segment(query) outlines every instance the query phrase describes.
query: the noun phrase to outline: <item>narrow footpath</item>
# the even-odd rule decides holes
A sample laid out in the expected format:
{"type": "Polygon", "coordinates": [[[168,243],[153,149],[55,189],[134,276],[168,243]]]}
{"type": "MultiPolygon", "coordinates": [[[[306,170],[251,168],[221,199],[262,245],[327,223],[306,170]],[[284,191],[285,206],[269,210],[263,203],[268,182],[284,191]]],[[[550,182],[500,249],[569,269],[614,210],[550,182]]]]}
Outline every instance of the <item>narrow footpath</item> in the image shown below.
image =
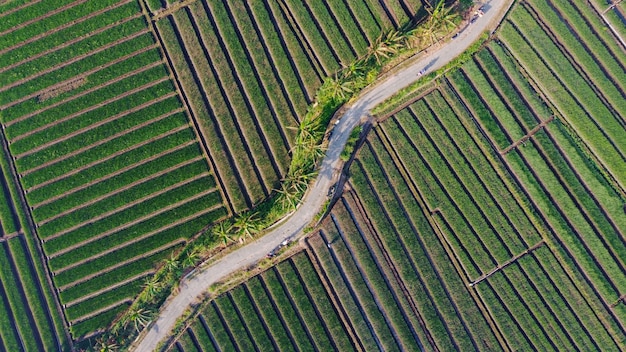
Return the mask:
{"type": "Polygon", "coordinates": [[[303,199],[298,209],[292,215],[273,230],[262,237],[234,251],[208,266],[198,268],[194,274],[182,282],[178,293],[169,297],[163,306],[157,320],[148,327],[139,337],[134,346],[135,351],[145,352],[153,351],[162,340],[167,337],[179,318],[191,304],[197,300],[210,286],[236,271],[243,269],[259,261],[286,239],[294,240],[303,234],[303,230],[312,220],[327,199],[328,190],[337,181],[342,165],[340,155],[352,130],[360,124],[371,109],[418,79],[420,70],[426,73],[439,69],[462,53],[485,32],[496,28],[514,0],[490,0],[483,5],[484,15],[462,30],[457,37],[433,51],[416,57],[408,64],[403,65],[397,72],[389,74],[382,80],[364,91],[358,99],[348,108],[335,127],[329,142],[327,153],[320,168],[318,177],[303,199]]]}

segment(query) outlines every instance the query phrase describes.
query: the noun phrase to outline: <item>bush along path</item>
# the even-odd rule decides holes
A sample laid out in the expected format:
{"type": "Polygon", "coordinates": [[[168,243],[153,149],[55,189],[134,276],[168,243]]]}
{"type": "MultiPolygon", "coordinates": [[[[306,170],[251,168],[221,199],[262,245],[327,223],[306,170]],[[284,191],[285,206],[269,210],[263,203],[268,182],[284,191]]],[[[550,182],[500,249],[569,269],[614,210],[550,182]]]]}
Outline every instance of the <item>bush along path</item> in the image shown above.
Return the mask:
{"type": "Polygon", "coordinates": [[[438,6],[415,30],[392,31],[380,36],[366,55],[326,80],[316,95],[315,103],[311,105],[300,126],[289,171],[278,191],[255,209],[219,224],[203,233],[177,256],[170,258],[154,276],[146,281],[145,289],[131,306],[97,342],[105,346],[113,344],[122,347],[128,346],[133,338],[141,331],[130,348],[139,351],[153,351],[170,332],[192,303],[197,302],[209,287],[235,272],[255,264],[284,241],[296,239],[314,219],[328,199],[328,191],[337,181],[342,165],[341,155],[353,130],[368,119],[370,110],[428,73],[443,68],[459,56],[487,31],[497,26],[512,3],[512,0],[492,0],[484,5],[485,15],[465,27],[448,43],[439,43],[438,49],[421,50],[438,41],[455,28],[459,20],[451,10],[438,6]],[[181,275],[208,256],[231,243],[242,243],[251,238],[257,238],[231,252],[198,267],[182,279],[181,275]],[[419,53],[384,75],[380,75],[382,69],[392,58],[411,50],[419,53]],[[327,127],[336,114],[330,133],[326,134],[327,127]],[[260,236],[260,231],[273,225],[260,236]],[[335,112],[345,104],[340,113],[335,112]]]}

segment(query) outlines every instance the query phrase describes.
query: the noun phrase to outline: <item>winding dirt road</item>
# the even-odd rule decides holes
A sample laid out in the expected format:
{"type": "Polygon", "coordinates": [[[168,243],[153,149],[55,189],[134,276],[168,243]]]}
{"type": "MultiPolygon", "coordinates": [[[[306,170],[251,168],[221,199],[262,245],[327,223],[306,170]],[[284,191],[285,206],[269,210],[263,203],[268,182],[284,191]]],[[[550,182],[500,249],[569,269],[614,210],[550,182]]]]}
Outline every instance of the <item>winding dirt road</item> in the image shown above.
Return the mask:
{"type": "Polygon", "coordinates": [[[384,79],[362,93],[359,99],[350,106],[335,127],[330,139],[327,153],[320,168],[319,175],[314,184],[308,191],[298,209],[273,230],[262,237],[227,255],[208,266],[199,268],[194,274],[181,283],[179,293],[168,298],[162,309],[159,317],[136,341],[134,350],[143,352],[152,351],[168,335],[178,319],[190,305],[194,302],[213,284],[233,273],[252,265],[264,257],[286,239],[295,239],[303,234],[303,230],[312,220],[327,199],[328,190],[337,180],[341,167],[340,155],[352,130],[366,118],[370,110],[400,90],[417,80],[420,71],[429,72],[440,68],[462,53],[486,31],[496,28],[514,0],[492,0],[484,4],[484,15],[462,30],[456,38],[437,49],[414,58],[410,63],[403,65],[397,72],[386,75],[384,79]]]}

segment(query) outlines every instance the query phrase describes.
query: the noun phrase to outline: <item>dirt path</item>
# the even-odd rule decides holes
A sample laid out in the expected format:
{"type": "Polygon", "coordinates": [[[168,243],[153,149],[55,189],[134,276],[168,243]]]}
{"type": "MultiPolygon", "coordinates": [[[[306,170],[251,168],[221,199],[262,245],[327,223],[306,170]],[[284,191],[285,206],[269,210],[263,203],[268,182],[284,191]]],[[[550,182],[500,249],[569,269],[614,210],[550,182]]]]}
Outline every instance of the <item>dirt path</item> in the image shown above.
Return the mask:
{"type": "Polygon", "coordinates": [[[294,239],[301,235],[303,230],[312,220],[327,199],[328,190],[336,181],[341,170],[342,161],[339,157],[353,129],[362,122],[370,110],[419,78],[418,73],[423,70],[430,72],[440,68],[465,51],[485,31],[496,27],[512,3],[512,0],[491,0],[485,6],[485,14],[464,30],[455,39],[426,55],[413,58],[411,63],[402,67],[400,71],[388,74],[385,80],[374,85],[368,89],[348,108],[335,127],[329,141],[328,150],[320,168],[318,177],[303,199],[297,211],[264,236],[229,254],[208,266],[202,266],[181,282],[179,293],[169,297],[163,306],[159,317],[140,336],[131,350],[140,351],[153,351],[162,339],[167,337],[177,320],[188,308],[190,304],[196,302],[211,285],[234,272],[258,262],[285,239],[294,239]]]}
{"type": "Polygon", "coordinates": [[[501,155],[505,155],[513,149],[529,140],[532,136],[548,124],[554,119],[554,114],[547,119],[543,121],[541,121],[541,123],[536,126],[524,136],[517,141],[512,144],[499,152],[501,155]]]}

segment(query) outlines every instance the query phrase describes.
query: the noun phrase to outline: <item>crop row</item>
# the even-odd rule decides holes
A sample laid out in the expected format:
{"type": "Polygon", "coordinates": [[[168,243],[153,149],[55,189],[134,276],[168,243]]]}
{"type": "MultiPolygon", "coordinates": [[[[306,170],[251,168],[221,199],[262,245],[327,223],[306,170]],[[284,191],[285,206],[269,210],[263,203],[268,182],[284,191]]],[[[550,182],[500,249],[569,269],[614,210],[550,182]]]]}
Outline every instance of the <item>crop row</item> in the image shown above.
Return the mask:
{"type": "Polygon", "coordinates": [[[107,102],[92,106],[85,111],[70,115],[40,127],[33,126],[31,130],[14,138],[11,148],[16,155],[20,156],[33,150],[37,151],[51,146],[62,140],[106,123],[114,121],[140,109],[173,96],[171,83],[165,77],[143,85],[118,96],[107,102]]]}
{"type": "MultiPolygon", "coordinates": [[[[522,50],[527,54],[523,56],[516,56],[526,70],[530,72],[543,91],[548,93],[551,101],[601,162],[619,184],[623,185],[622,175],[626,174],[623,170],[622,141],[615,134],[624,129],[620,126],[616,129],[608,130],[602,126],[614,124],[615,120],[606,109],[602,102],[594,98],[595,94],[591,92],[583,97],[578,93],[590,89],[588,83],[580,81],[580,76],[575,74],[559,78],[558,74],[562,75],[566,73],[555,67],[555,63],[549,61],[550,68],[545,61],[545,48],[537,48],[526,41],[517,28],[509,24],[502,28],[502,39],[506,45],[514,54],[522,50]],[[591,117],[590,112],[600,110],[595,116],[591,117]],[[575,97],[572,92],[577,92],[575,97]],[[549,91],[544,87],[550,87],[549,91]],[[533,50],[543,50],[538,52],[533,50]]],[[[528,29],[540,37],[546,35],[534,26],[528,29]]],[[[564,57],[554,53],[559,53],[556,48],[549,56],[554,56],[554,61],[564,57]]],[[[521,14],[522,18],[530,17],[527,12],[521,14]]],[[[555,46],[552,42],[547,39],[547,46],[555,46]]],[[[571,68],[571,64],[566,64],[563,69],[571,68]]]]}
{"type": "MultiPolygon", "coordinates": [[[[39,147],[35,150],[31,150],[28,154],[19,156],[16,163],[24,176],[46,168],[63,161],[79,155],[83,158],[87,155],[97,154],[97,148],[102,149],[106,144],[111,153],[115,153],[127,147],[129,143],[135,142],[135,144],[148,139],[185,124],[187,120],[182,111],[179,99],[171,97],[164,100],[160,100],[137,111],[131,112],[122,119],[116,119],[112,121],[106,121],[93,127],[77,131],[59,141],[53,142],[54,148],[43,148],[39,147]],[[87,142],[81,145],[78,140],[87,142]]],[[[86,158],[87,162],[94,160],[86,158]]]]}
{"type": "MultiPolygon", "coordinates": [[[[405,119],[407,118],[402,119],[402,130],[406,131],[407,137],[413,139],[413,143],[415,143],[417,148],[424,153],[422,158],[426,157],[425,161],[430,159],[424,167],[437,173],[432,176],[439,180],[440,184],[439,185],[442,190],[454,190],[454,182],[462,183],[462,180],[458,179],[459,175],[455,176],[453,174],[445,176],[444,177],[445,173],[441,173],[447,169],[451,169],[449,165],[445,166],[438,164],[434,156],[432,158],[428,157],[433,153],[428,150],[430,149],[429,145],[432,141],[425,140],[422,138],[415,138],[421,134],[416,132],[414,127],[411,126],[411,122],[413,125],[417,121],[414,114],[412,120],[413,121],[405,119]]],[[[486,257],[490,255],[489,253],[494,251],[494,246],[498,243],[502,243],[503,248],[497,250],[495,253],[502,253],[499,255],[510,256],[511,252],[503,242],[501,236],[506,236],[507,234],[505,232],[499,233],[494,229],[492,225],[485,227],[478,222],[474,222],[476,224],[469,228],[476,226],[483,226],[481,231],[476,230],[475,234],[476,233],[481,235],[484,243],[488,243],[487,246],[492,248],[487,249],[486,257]],[[490,231],[494,231],[495,239],[488,241],[483,239],[490,231]]],[[[487,223],[491,222],[485,215],[486,211],[482,212],[482,215],[477,214],[471,215],[467,214],[469,209],[470,213],[474,211],[473,207],[474,208],[481,208],[474,202],[470,203],[459,201],[456,199],[463,198],[463,194],[473,195],[477,194],[474,192],[466,190],[460,193],[455,193],[451,200],[457,202],[457,210],[462,213],[465,218],[476,217],[480,217],[484,218],[487,223]],[[467,206],[467,204],[474,204],[474,206],[467,206]]],[[[438,204],[438,208],[443,212],[444,216],[449,217],[448,213],[449,209],[442,204],[438,204]]],[[[422,110],[421,111],[417,110],[419,111],[420,121],[428,116],[428,113],[422,110]]],[[[444,155],[452,157],[454,156],[454,150],[450,150],[444,155]]],[[[457,162],[458,167],[464,166],[466,168],[471,166],[466,164],[468,162],[462,163],[457,162]]],[[[422,178],[424,176],[417,178],[426,182],[430,178],[422,178]]],[[[491,209],[491,213],[498,208],[492,204],[493,209],[491,209]]],[[[437,149],[446,146],[438,143],[437,149]]],[[[473,253],[473,256],[483,257],[483,255],[473,253]]],[[[458,132],[463,131],[456,128],[451,131],[458,132]]],[[[471,170],[469,174],[465,170],[465,175],[472,175],[471,170]]],[[[441,138],[436,139],[441,142],[446,142],[441,138]]],[[[433,126],[433,124],[429,122],[428,126],[433,126]]],[[[464,145],[464,149],[470,146],[468,145],[464,145]]],[[[438,153],[441,158],[442,153],[438,153]]],[[[473,251],[476,251],[476,248],[473,248],[473,251]]],[[[424,125],[428,122],[425,120],[424,125]]],[[[446,139],[450,140],[450,137],[446,138],[446,139]]],[[[403,157],[406,154],[402,153],[403,157]]],[[[480,182],[474,182],[477,184],[480,182]]],[[[470,219],[470,224],[472,223],[470,219]]],[[[434,136],[431,138],[435,138],[434,136]]],[[[408,155],[405,157],[409,157],[408,155]]],[[[501,258],[499,262],[502,260],[501,258]]],[[[493,188],[497,189],[496,187],[493,188]]]]}
{"type": "Polygon", "coordinates": [[[29,41],[28,45],[23,45],[13,46],[0,50],[0,57],[2,61],[2,68],[19,63],[24,60],[32,60],[31,57],[56,49],[74,41],[82,40],[82,36],[89,34],[110,26],[114,26],[121,19],[130,19],[136,17],[137,11],[137,6],[136,2],[122,2],[106,8],[104,12],[98,11],[90,13],[84,20],[78,19],[80,26],[73,26],[57,31],[58,27],[55,28],[55,32],[51,33],[48,31],[39,36],[28,36],[29,41]]]}
{"type": "Polygon", "coordinates": [[[145,31],[138,32],[102,47],[95,49],[84,55],[73,58],[58,65],[45,70],[39,71],[31,75],[18,80],[13,80],[4,84],[0,89],[3,93],[1,102],[3,105],[20,99],[40,91],[60,82],[62,82],[93,70],[98,70],[104,65],[131,53],[138,48],[147,48],[154,43],[152,36],[146,29],[145,31]]]}
{"type": "Polygon", "coordinates": [[[257,74],[250,75],[253,69],[248,62],[240,43],[234,39],[238,38],[231,23],[225,23],[229,18],[220,4],[210,4],[206,2],[201,2],[187,14],[187,18],[177,16],[182,34],[189,33],[193,29],[196,34],[200,48],[195,45],[188,45],[189,52],[199,64],[208,66],[214,75],[215,80],[213,84],[217,84],[222,94],[221,98],[213,102],[214,113],[219,117],[227,117],[219,111],[227,110],[232,122],[232,130],[224,129],[225,135],[234,136],[238,143],[243,143],[243,147],[248,153],[248,158],[257,177],[262,182],[260,186],[264,194],[271,189],[270,184],[275,177],[281,175],[281,169],[277,163],[283,164],[287,159],[280,159],[280,154],[270,146],[270,141],[279,141],[280,135],[276,129],[270,134],[265,133],[261,124],[261,119],[277,128],[269,115],[264,117],[260,114],[269,113],[269,108],[260,89],[260,83],[256,79],[257,74]],[[205,53],[207,60],[201,60],[199,49],[205,53]],[[224,110],[223,104],[230,105],[224,110]]]}
{"type": "Polygon", "coordinates": [[[37,23],[50,17],[58,16],[58,14],[62,14],[62,17],[67,16],[66,10],[72,10],[76,5],[80,5],[86,2],[86,0],[75,0],[71,2],[68,0],[59,1],[58,7],[47,6],[44,4],[39,4],[21,9],[21,11],[14,12],[10,14],[3,19],[3,23],[0,27],[0,35],[4,36],[5,35],[28,26],[34,23],[37,23]]]}
{"type": "MultiPolygon", "coordinates": [[[[495,314],[500,325],[504,326],[511,323],[503,320],[514,319],[513,323],[518,325],[518,329],[502,329],[512,334],[517,330],[518,338],[508,336],[514,339],[513,345],[527,343],[531,346],[548,349],[554,348],[554,344],[560,341],[566,346],[570,343],[578,344],[578,346],[593,345],[588,341],[583,341],[585,334],[590,334],[583,329],[583,333],[571,331],[577,328],[574,323],[562,322],[563,316],[555,314],[561,310],[550,308],[550,304],[543,303],[539,304],[535,303],[537,300],[542,301],[542,296],[535,293],[540,285],[531,284],[531,288],[520,288],[520,283],[527,282],[532,283],[536,280],[526,278],[510,279],[505,277],[504,279],[498,279],[500,283],[489,284],[492,280],[488,281],[489,287],[498,287],[497,293],[492,292],[486,302],[500,302],[500,305],[489,305],[491,310],[499,309],[501,313],[495,314]],[[519,331],[524,331],[526,323],[540,327],[540,333],[530,336],[519,331]],[[547,307],[549,313],[544,313],[532,308],[538,306],[547,307]],[[510,314],[508,319],[502,319],[506,314],[510,314]],[[551,330],[544,330],[547,326],[551,326],[551,330]],[[509,289],[504,289],[507,285],[512,287],[509,289]],[[581,339],[576,342],[572,339],[581,339]],[[555,337],[554,332],[560,337],[555,337]]],[[[528,269],[521,274],[526,276],[538,269],[528,269]]],[[[420,150],[425,150],[423,145],[417,138],[414,143],[419,143],[420,150]]],[[[417,176],[416,179],[426,183],[433,182],[417,176]]],[[[562,305],[567,301],[564,297],[561,303],[557,300],[553,303],[562,305]]],[[[510,269],[504,269],[505,275],[509,275],[510,269]]],[[[459,131],[449,127],[448,131],[459,131]]],[[[481,295],[488,295],[481,290],[481,295]]],[[[425,117],[422,110],[421,119],[425,117]]],[[[427,126],[434,126],[430,122],[427,126]]],[[[427,101],[433,98],[427,97],[427,101]]],[[[445,216],[445,208],[442,208],[445,216]]],[[[437,177],[441,180],[446,178],[437,177]]],[[[438,141],[443,140],[439,137],[438,141]]]]}
{"type": "MultiPolygon", "coordinates": [[[[184,97],[189,106],[192,117],[197,120],[202,127],[199,131],[206,141],[209,152],[209,157],[213,164],[217,177],[221,179],[229,206],[235,209],[246,208],[246,196],[244,182],[240,173],[231,171],[237,170],[237,165],[233,154],[229,153],[230,144],[223,133],[216,115],[214,114],[205,91],[204,86],[191,59],[182,43],[180,34],[172,17],[168,16],[166,20],[157,21],[158,33],[167,49],[168,57],[172,63],[184,97]]],[[[242,150],[238,154],[240,158],[247,154],[242,150]]],[[[215,91],[219,92],[218,86],[215,91]]]]}
{"type": "Polygon", "coordinates": [[[348,286],[342,273],[332,260],[331,254],[328,250],[328,243],[333,240],[323,236],[319,231],[316,235],[307,238],[308,252],[313,261],[317,263],[316,268],[318,274],[326,279],[328,288],[333,294],[336,306],[341,307],[345,314],[347,324],[352,327],[355,335],[354,339],[358,340],[360,346],[376,346],[380,344],[378,337],[366,315],[364,310],[355,297],[352,288],[348,286]]]}
{"type": "MultiPolygon", "coordinates": [[[[531,26],[525,26],[521,32],[523,36],[533,38],[532,46],[535,51],[542,59],[545,65],[551,68],[554,74],[580,103],[587,113],[591,120],[595,122],[599,129],[606,130],[607,138],[611,141],[624,157],[626,150],[626,143],[623,143],[619,137],[624,130],[619,112],[623,110],[625,95],[603,74],[599,76],[597,66],[587,61],[575,47],[564,46],[562,49],[559,45],[565,40],[559,37],[550,36],[549,28],[542,28],[536,19],[531,26]],[[599,89],[607,92],[603,97],[599,89]]],[[[511,19],[511,23],[518,24],[526,21],[533,17],[529,10],[524,11],[520,8],[511,19]]],[[[615,76],[624,78],[626,75],[618,72],[615,76]]]]}
{"type": "MultiPolygon", "coordinates": [[[[126,196],[128,200],[142,198],[131,196],[133,194],[145,195],[151,189],[156,189],[165,188],[176,182],[195,175],[206,174],[206,162],[197,158],[188,160],[181,162],[177,158],[171,161],[172,166],[167,167],[168,158],[157,159],[160,166],[165,168],[144,178],[138,179],[136,177],[131,178],[132,182],[123,182],[123,177],[119,177],[96,183],[93,186],[84,188],[68,197],[68,196],[58,199],[34,210],[32,215],[41,223],[47,223],[55,219],[81,209],[85,206],[104,201],[116,203],[115,199],[126,196]],[[167,165],[160,165],[164,163],[167,165]]],[[[120,175],[123,176],[130,176],[130,174],[120,175]]],[[[116,204],[125,204],[123,202],[116,204]]]]}
{"type": "MultiPolygon", "coordinates": [[[[419,349],[417,334],[412,326],[415,320],[409,318],[410,310],[403,309],[399,292],[393,291],[391,280],[382,272],[380,264],[369,250],[366,243],[362,241],[363,233],[359,225],[354,222],[349,211],[344,204],[336,204],[331,215],[332,222],[343,239],[346,246],[347,252],[343,252],[335,245],[338,256],[341,259],[348,255],[353,258],[355,267],[363,278],[365,285],[372,295],[374,303],[381,307],[386,322],[393,331],[394,338],[399,346],[410,349],[419,349]]],[[[342,267],[349,268],[350,262],[342,261],[342,267]]]]}
{"type": "MultiPolygon", "coordinates": [[[[468,247],[477,252],[480,247],[486,252],[477,255],[478,270],[482,273],[486,272],[493,266],[505,261],[518,251],[513,251],[506,245],[501,236],[508,235],[504,232],[498,232],[494,224],[487,216],[486,209],[478,203],[475,192],[461,177],[465,176],[469,178],[474,174],[460,175],[457,170],[453,169],[451,164],[429,136],[420,131],[424,128],[414,115],[407,113],[398,116],[400,126],[413,141],[414,145],[419,148],[420,164],[431,175],[429,179],[437,179],[440,189],[432,189],[433,193],[432,197],[427,197],[432,205],[442,209],[446,217],[451,216],[446,213],[456,211],[469,226],[469,230],[474,236],[467,235],[463,237],[475,237],[474,241],[484,244],[476,247],[468,247]],[[439,204],[438,198],[448,199],[447,203],[439,204]]],[[[521,250],[523,246],[518,243],[511,243],[517,248],[521,250]]]]}
{"type": "MultiPolygon", "coordinates": [[[[535,168],[539,174],[543,174],[543,182],[549,184],[549,192],[563,210],[571,214],[567,217],[578,233],[587,233],[583,242],[590,243],[590,248],[605,253],[597,258],[605,258],[611,253],[611,248],[618,251],[612,258],[620,257],[620,250],[623,246],[622,239],[612,220],[585,184],[584,180],[580,178],[575,170],[575,165],[571,164],[550,136],[554,134],[561,136],[561,143],[566,142],[563,133],[548,127],[548,134],[538,133],[532,142],[537,151],[532,153],[526,148],[522,149],[524,155],[535,162],[541,162],[554,171],[554,177],[541,172],[544,167],[535,168]],[[592,246],[593,241],[591,236],[594,232],[602,242],[592,246]],[[608,245],[603,241],[604,237],[612,244],[608,245]],[[601,236],[598,231],[602,232],[601,236]]],[[[501,125],[515,124],[519,123],[516,117],[509,115],[510,122],[505,122],[501,125]]],[[[506,115],[497,114],[498,119],[506,119],[506,115]]],[[[615,275],[623,269],[616,269],[615,275]]],[[[579,167],[584,168],[584,163],[579,167]]]]}
{"type": "MultiPolygon", "coordinates": [[[[212,63],[220,71],[221,83],[227,92],[231,92],[236,86],[242,96],[240,101],[238,96],[231,95],[230,100],[235,106],[236,115],[242,126],[254,127],[258,136],[248,135],[246,129],[242,129],[248,143],[255,151],[260,149],[250,138],[259,138],[261,143],[267,154],[268,160],[277,176],[285,175],[288,157],[287,153],[291,143],[286,139],[284,131],[288,125],[283,127],[276,115],[280,112],[271,103],[267,92],[264,88],[259,73],[245,47],[243,39],[247,34],[241,32],[233,21],[232,14],[220,3],[211,3],[203,2],[204,8],[211,23],[219,45],[226,60],[221,59],[212,52],[212,63]],[[238,109],[242,102],[245,106],[249,117],[249,121],[243,109],[238,109]],[[232,71],[234,86],[227,73],[232,71]],[[228,62],[228,66],[219,64],[228,62]]],[[[269,171],[262,170],[265,177],[271,176],[269,171]]],[[[202,31],[202,24],[196,22],[202,31]]],[[[293,127],[294,119],[290,123],[293,127]]]]}
{"type": "MultiPolygon", "coordinates": [[[[568,245],[588,275],[591,274],[595,285],[606,286],[607,280],[605,269],[621,265],[619,258],[623,242],[616,225],[610,214],[617,214],[619,207],[619,197],[591,164],[583,156],[573,140],[558,122],[554,122],[545,128],[545,132],[539,132],[531,140],[532,147],[519,147],[519,151],[506,156],[507,163],[532,199],[547,216],[547,220],[554,230],[568,245]],[[595,197],[590,190],[590,185],[596,185],[601,197],[595,197]],[[606,266],[608,261],[608,267],[603,268],[600,263],[606,266]]],[[[514,126],[528,130],[533,126],[529,125],[525,116],[532,115],[538,111],[545,111],[545,107],[537,107],[542,102],[529,102],[528,98],[537,100],[536,94],[523,94],[517,97],[509,96],[505,99],[521,99],[525,102],[514,109],[515,113],[503,114],[488,113],[475,115],[481,126],[499,126],[496,130],[486,129],[491,137],[496,133],[509,139],[508,130],[502,126],[514,126]]],[[[490,52],[497,54],[499,63],[510,62],[498,46],[492,46],[490,52]]],[[[517,79],[514,83],[516,92],[527,92],[530,88],[527,83],[517,79]]],[[[452,81],[455,87],[466,85],[466,79],[458,74],[452,81]]],[[[508,78],[516,76],[509,65],[502,65],[508,78]]],[[[476,112],[475,99],[464,101],[472,112],[476,112]]],[[[466,87],[460,90],[462,98],[476,93],[466,87]]],[[[477,76],[483,80],[481,72],[471,71],[469,75],[473,82],[477,76]]],[[[479,55],[480,61],[485,60],[492,62],[488,55],[479,55]]],[[[484,108],[489,110],[496,99],[492,98],[484,108]]],[[[493,87],[507,82],[490,82],[493,87]]],[[[623,270],[614,268],[614,276],[623,270]]]]}
{"type": "MultiPolygon", "coordinates": [[[[605,98],[608,102],[609,108],[613,108],[617,114],[622,116],[626,115],[626,96],[624,92],[626,88],[626,74],[623,67],[608,48],[604,46],[600,38],[593,33],[591,28],[580,25],[584,23],[571,4],[563,4],[559,6],[563,11],[557,11],[553,4],[551,9],[546,7],[550,4],[531,1],[530,4],[537,10],[533,12],[533,17],[538,18],[540,23],[553,40],[563,45],[563,50],[569,55],[570,61],[581,68],[587,80],[593,82],[592,87],[601,91],[601,98],[605,98]],[[555,19],[563,15],[564,11],[570,14],[571,23],[578,24],[575,28],[555,19]],[[582,41],[581,35],[585,36],[582,41]]],[[[622,53],[616,54],[624,57],[622,53]]]]}
{"type": "Polygon", "coordinates": [[[264,191],[264,184],[259,170],[254,161],[250,146],[246,144],[234,112],[224,87],[220,83],[218,73],[215,66],[210,63],[206,58],[209,54],[207,45],[202,43],[203,37],[192,36],[188,35],[178,26],[188,26],[192,28],[189,16],[184,23],[179,18],[169,17],[170,28],[165,28],[166,22],[159,22],[161,35],[163,35],[170,51],[172,51],[171,44],[181,48],[182,53],[178,53],[171,55],[185,61],[178,64],[177,72],[181,77],[186,94],[190,94],[191,90],[196,90],[191,101],[192,107],[196,112],[208,141],[213,143],[209,146],[213,153],[221,151],[225,154],[226,158],[220,158],[219,154],[213,157],[218,161],[229,161],[229,165],[221,165],[222,174],[230,175],[234,183],[226,182],[226,185],[238,185],[228,190],[235,204],[251,207],[253,194],[262,195],[264,191]],[[201,72],[211,72],[211,75],[204,77],[199,76],[201,72]],[[191,50],[199,51],[195,56],[191,50]],[[180,70],[188,70],[186,74],[180,70]],[[212,133],[217,136],[211,138],[212,133]]]}
{"type": "Polygon", "coordinates": [[[21,119],[31,117],[40,110],[44,111],[53,107],[70,102],[94,91],[105,87],[110,84],[117,81],[111,77],[125,77],[142,68],[152,65],[160,60],[160,54],[154,45],[136,50],[130,53],[89,71],[81,73],[80,77],[84,78],[82,85],[75,87],[72,91],[64,92],[55,97],[42,101],[38,97],[49,89],[59,86],[58,84],[52,86],[32,93],[3,106],[3,117],[9,126],[13,120],[18,121],[21,119]]]}
{"type": "Polygon", "coordinates": [[[279,265],[220,296],[205,306],[198,317],[183,336],[189,336],[183,345],[210,351],[236,348],[243,350],[275,350],[310,349],[335,350],[340,346],[344,350],[351,350],[352,346],[346,335],[345,329],[338,318],[318,277],[305,254],[301,253],[279,265]]]}
{"type": "Polygon", "coordinates": [[[29,254],[21,237],[16,237],[0,243],[0,264],[1,268],[0,275],[2,282],[0,286],[0,299],[3,303],[6,314],[2,316],[5,322],[13,324],[13,328],[2,329],[2,345],[6,348],[21,346],[16,349],[31,349],[56,348],[60,342],[52,326],[53,322],[41,292],[37,277],[30,263],[29,254]]]}
{"type": "Polygon", "coordinates": [[[362,203],[385,249],[393,259],[395,267],[399,270],[409,292],[420,298],[416,300],[417,310],[424,315],[422,329],[428,331],[423,343],[429,342],[442,349],[469,346],[474,343],[467,327],[484,329],[484,321],[469,325],[465,323],[465,319],[471,319],[467,315],[459,316],[455,312],[457,305],[468,310],[476,309],[458,290],[465,291],[464,286],[451,266],[442,251],[441,245],[428,221],[415,202],[417,195],[410,190],[399,169],[402,165],[395,152],[386,149],[380,141],[372,140],[371,146],[361,151],[359,158],[359,169],[355,170],[353,183],[359,197],[363,197],[362,203]],[[457,286],[457,290],[446,289],[447,285],[457,286]],[[395,236],[403,240],[394,243],[395,236]]]}
{"type": "Polygon", "coordinates": [[[135,18],[107,27],[104,31],[93,33],[77,42],[66,46],[65,45],[51,52],[46,51],[38,55],[31,55],[26,59],[9,66],[0,69],[8,83],[27,77],[24,73],[26,72],[31,73],[49,69],[74,58],[88,54],[94,48],[100,48],[117,41],[125,37],[138,32],[145,28],[145,21],[141,18],[135,18]]]}
{"type": "MultiPolygon", "coordinates": [[[[81,222],[71,227],[65,228],[56,232],[52,232],[54,235],[51,239],[46,241],[44,246],[50,254],[78,243],[82,243],[107,234],[117,232],[118,229],[124,228],[135,222],[150,216],[167,211],[172,206],[181,204],[204,195],[207,191],[207,186],[212,183],[206,179],[193,182],[186,188],[184,184],[179,191],[171,190],[156,197],[152,202],[143,204],[139,203],[131,206],[118,213],[103,214],[103,216],[93,218],[94,222],[81,222]]],[[[215,205],[219,199],[219,194],[214,194],[211,200],[206,202],[207,206],[215,205]]],[[[46,229],[51,229],[51,227],[46,227],[46,229]]]]}
{"type": "MultiPolygon", "coordinates": [[[[5,145],[0,151],[0,166],[3,174],[2,187],[6,203],[9,207],[12,214],[14,226],[19,230],[10,237],[3,237],[1,245],[6,249],[1,256],[12,264],[8,265],[6,261],[2,269],[13,271],[6,283],[12,285],[14,290],[21,286],[25,298],[21,301],[28,304],[27,309],[31,311],[36,322],[27,322],[30,326],[29,331],[40,334],[44,350],[59,350],[68,349],[70,342],[69,337],[65,331],[65,325],[57,298],[54,294],[52,286],[43,263],[40,259],[42,251],[36,235],[32,231],[31,223],[26,212],[27,206],[18,186],[19,181],[10,160],[5,140],[3,136],[1,141],[5,145]]],[[[26,320],[30,319],[28,314],[14,317],[18,320],[26,320]]],[[[9,346],[8,350],[13,350],[9,346]]]]}

